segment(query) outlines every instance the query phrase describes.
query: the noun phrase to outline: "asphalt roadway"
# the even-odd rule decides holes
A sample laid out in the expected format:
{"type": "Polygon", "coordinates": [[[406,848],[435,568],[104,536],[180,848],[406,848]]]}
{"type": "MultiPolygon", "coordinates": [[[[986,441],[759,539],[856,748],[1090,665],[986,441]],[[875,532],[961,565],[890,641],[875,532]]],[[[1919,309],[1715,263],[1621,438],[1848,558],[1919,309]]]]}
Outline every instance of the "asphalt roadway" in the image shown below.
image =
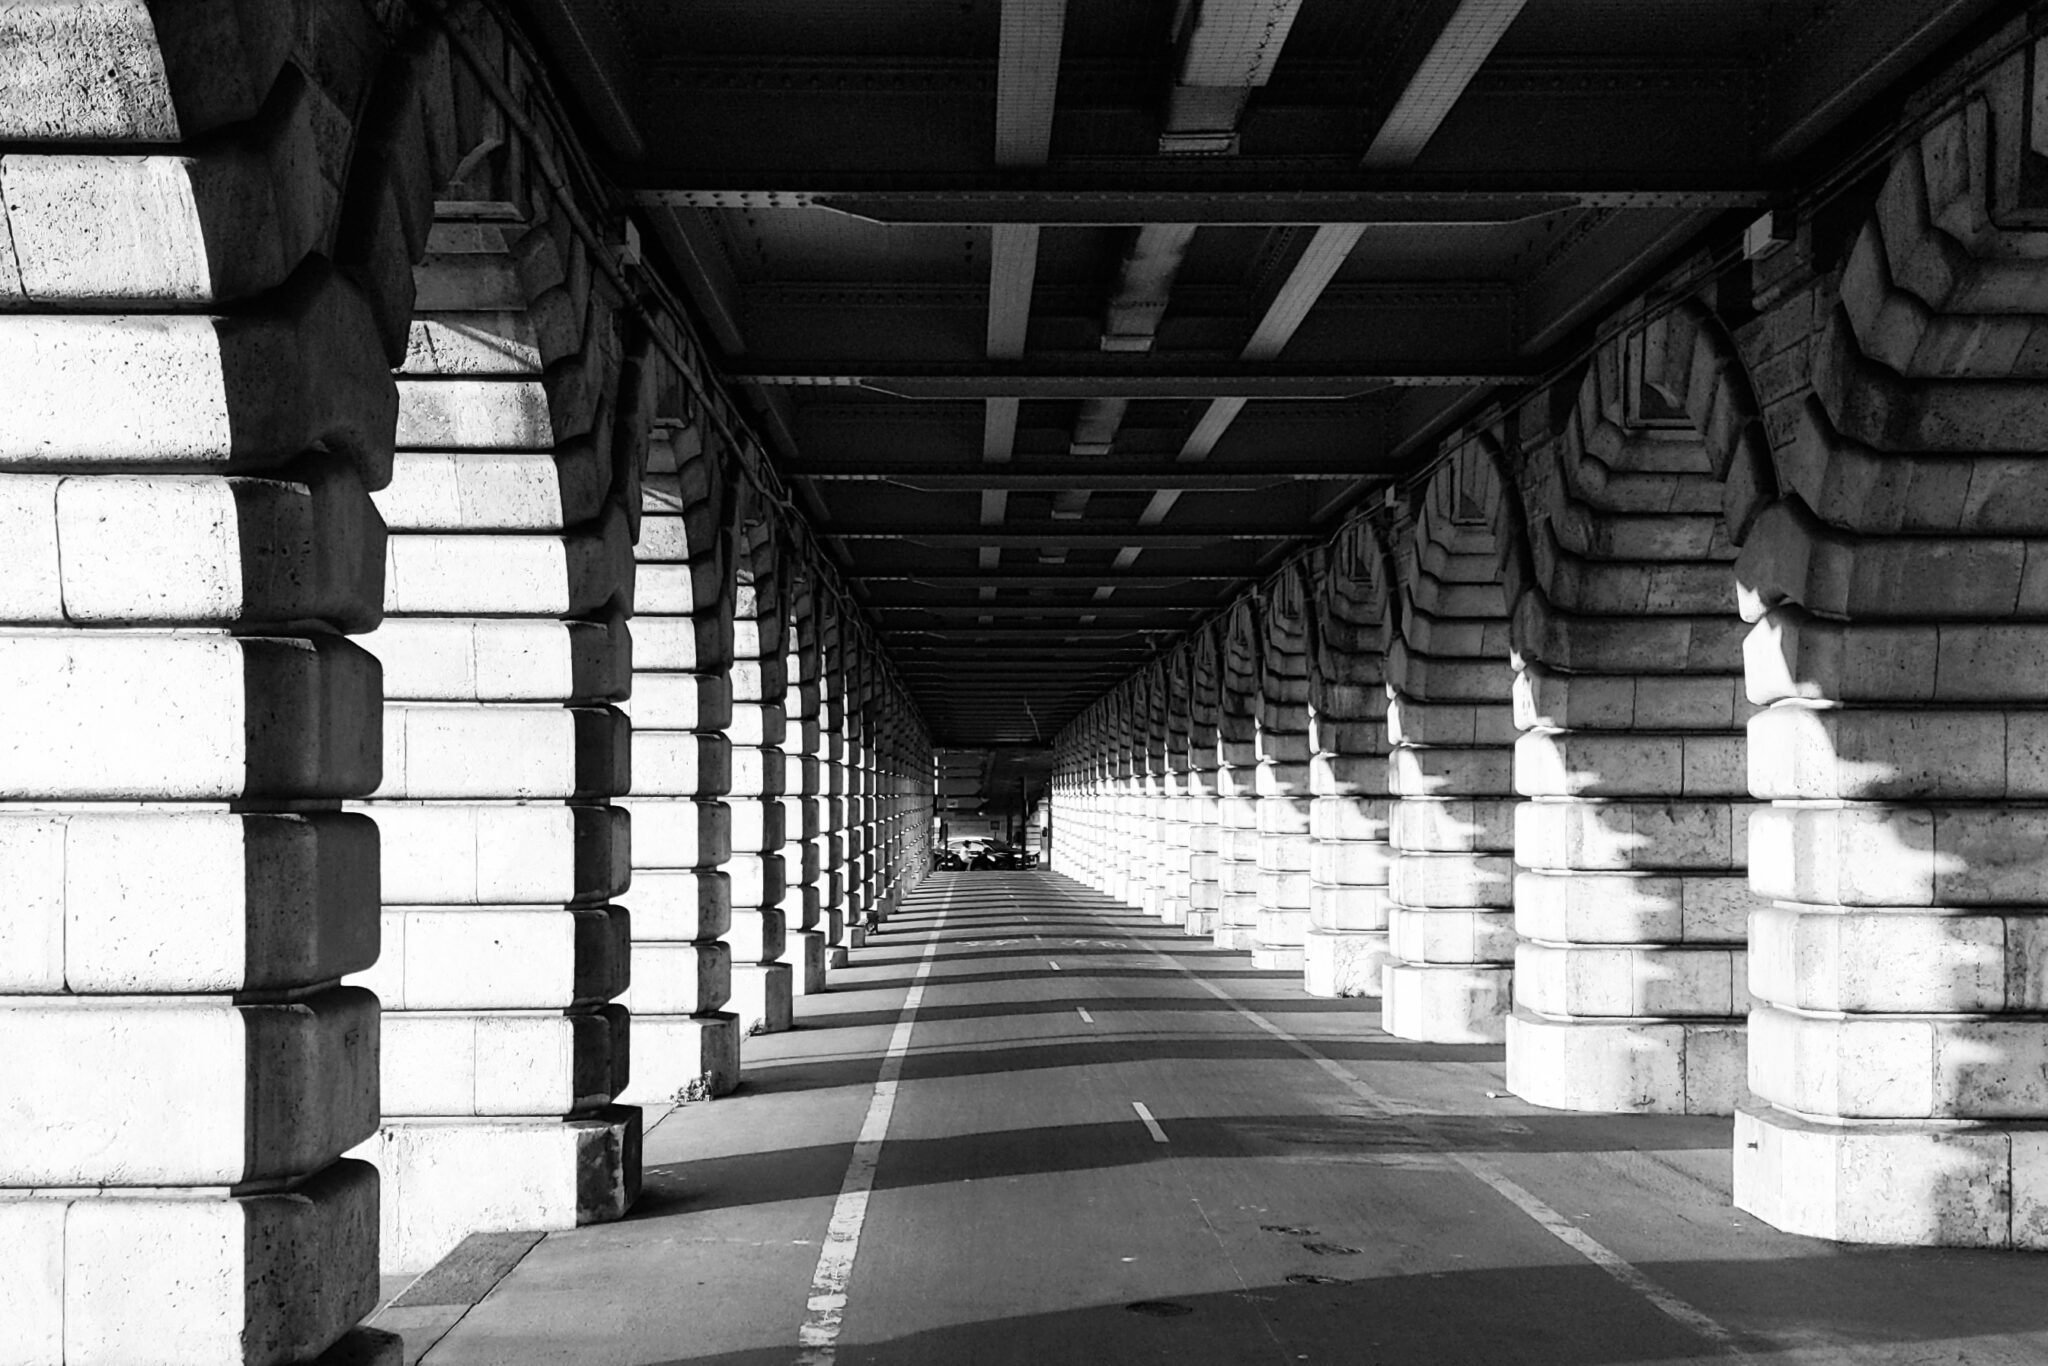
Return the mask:
{"type": "Polygon", "coordinates": [[[2048,1258],[2016,1253],[1850,1248],[1779,1233],[1731,1208],[1727,1119],[1582,1116],[1534,1108],[1505,1094],[1499,1049],[1415,1045],[1380,1034],[1371,1003],[1309,998],[1295,976],[1264,972],[1050,871],[936,874],[817,996],[798,1001],[795,1031],[747,1041],[744,1084],[733,1096],[668,1112],[646,1133],[644,1198],[625,1222],[566,1233],[478,1238],[376,1320],[407,1335],[407,1362],[663,1366],[1332,1363],[1386,1366],[1575,1366],[1734,1361],[1999,1365],[2048,1362],[2048,1258]]]}

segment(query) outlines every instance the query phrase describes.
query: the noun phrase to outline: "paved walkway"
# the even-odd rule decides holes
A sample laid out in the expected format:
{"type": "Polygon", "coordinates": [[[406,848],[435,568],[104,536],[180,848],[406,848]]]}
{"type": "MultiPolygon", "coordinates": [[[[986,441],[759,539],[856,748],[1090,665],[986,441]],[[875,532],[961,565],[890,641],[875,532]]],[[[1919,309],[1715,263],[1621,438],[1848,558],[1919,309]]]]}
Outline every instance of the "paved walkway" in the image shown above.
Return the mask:
{"type": "Polygon", "coordinates": [[[1325,1001],[1049,872],[936,874],[821,996],[799,1001],[796,1031],[747,1043],[746,1082],[733,1097],[668,1113],[646,1135],[646,1196],[626,1222],[562,1234],[481,1239],[381,1317],[428,1366],[906,1363],[1339,1363],[1603,1366],[1700,1361],[1995,1364],[2048,1362],[2048,1259],[2016,1254],[1845,1249],[1767,1229],[1730,1207],[1727,1120],[1582,1116],[1539,1110],[1504,1094],[1499,1049],[1415,1045],[1383,1036],[1364,1002],[1325,1001]]]}

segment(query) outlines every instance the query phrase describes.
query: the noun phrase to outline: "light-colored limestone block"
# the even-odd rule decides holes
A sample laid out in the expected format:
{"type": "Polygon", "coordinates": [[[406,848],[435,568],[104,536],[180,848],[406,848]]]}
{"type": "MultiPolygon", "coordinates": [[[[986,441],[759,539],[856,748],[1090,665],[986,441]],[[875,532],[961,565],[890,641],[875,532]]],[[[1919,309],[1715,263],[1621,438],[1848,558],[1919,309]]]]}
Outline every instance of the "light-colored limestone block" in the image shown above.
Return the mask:
{"type": "Polygon", "coordinates": [[[633,1076],[618,1098],[624,1104],[639,1106],[669,1106],[731,1094],[741,1078],[740,1029],[736,1015],[726,1012],[710,1012],[687,1016],[649,1014],[636,1010],[633,1019],[633,1076]]]}
{"type": "Polygon", "coordinates": [[[603,899],[622,891],[628,882],[631,841],[641,832],[629,829],[629,814],[619,807],[542,805],[442,806],[380,802],[363,810],[377,825],[381,840],[382,898],[386,905],[530,905],[603,899]]]}
{"type": "Polygon", "coordinates": [[[197,1199],[171,1194],[16,1195],[0,1201],[0,1306],[7,1328],[9,1359],[30,1362],[147,1361],[283,1363],[310,1361],[376,1308],[378,1173],[362,1162],[336,1162],[287,1192],[197,1199]]]}
{"type": "Polygon", "coordinates": [[[9,1186],[201,1186],[272,1180],[316,1170],[366,1135],[376,1124],[379,1028],[376,998],[366,991],[338,986],[288,1004],[237,1006],[220,997],[66,998],[0,998],[0,1027],[11,1042],[0,1068],[0,1107],[14,1119],[0,1131],[0,1180],[9,1186]]]}
{"type": "Polygon", "coordinates": [[[1464,1044],[1499,1043],[1504,1040],[1511,995],[1511,969],[1499,966],[1423,965],[1406,960],[1386,963],[1382,979],[1382,1027],[1397,1037],[1426,1042],[1464,1044]]]}
{"type": "Polygon", "coordinates": [[[1754,1102],[1735,1110],[1734,1205],[1788,1232],[1849,1242],[1920,1246],[2003,1247],[2012,1245],[2014,1230],[2013,1137],[1987,1127],[1931,1124],[1845,1127],[1806,1120],[1754,1102]]]}
{"type": "Polygon", "coordinates": [[[0,814],[0,867],[7,869],[13,912],[0,921],[0,990],[24,993],[189,993],[271,989],[340,976],[368,965],[377,956],[374,829],[359,817],[327,811],[298,815],[210,812],[77,811],[0,814]]]}
{"type": "Polygon", "coordinates": [[[492,1013],[392,1011],[383,1019],[383,1108],[387,1116],[525,1116],[558,1115],[606,1103],[626,1080],[626,1012],[620,1006],[589,1012],[520,1011],[492,1013]]]}
{"type": "Polygon", "coordinates": [[[383,1266],[388,1273],[429,1268],[471,1232],[565,1229],[620,1218],[639,1193],[640,1111],[616,1104],[587,1117],[469,1121],[427,1119],[391,1121],[352,1154],[376,1165],[383,1178],[380,1232],[383,1266]]]}
{"type": "Polygon", "coordinates": [[[561,1009],[605,1002],[624,990],[629,979],[631,922],[624,909],[606,906],[536,907],[386,907],[383,913],[383,953],[374,968],[348,980],[375,992],[386,1011],[561,1009]]]}
{"type": "Polygon", "coordinates": [[[245,796],[349,796],[367,789],[378,770],[381,732],[377,665],[364,651],[338,636],[295,639],[177,633],[93,634],[0,634],[0,691],[10,702],[0,713],[0,798],[65,800],[132,799],[224,800],[245,796]]]}

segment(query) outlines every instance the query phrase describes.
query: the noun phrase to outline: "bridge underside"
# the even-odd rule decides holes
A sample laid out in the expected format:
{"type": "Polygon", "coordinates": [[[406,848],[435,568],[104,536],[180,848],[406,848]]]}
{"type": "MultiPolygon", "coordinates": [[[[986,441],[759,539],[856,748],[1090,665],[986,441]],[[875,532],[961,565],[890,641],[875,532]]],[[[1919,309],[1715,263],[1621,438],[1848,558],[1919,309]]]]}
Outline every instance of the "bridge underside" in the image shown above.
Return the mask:
{"type": "Polygon", "coordinates": [[[1090,0],[278,0],[15,0],[0,17],[0,1363],[391,1364],[475,1305],[436,1361],[489,1358],[487,1282],[572,1336],[664,1265],[660,1313],[733,1321],[705,1338],[592,1347],[638,1360],[831,1358],[832,1343],[944,1360],[1078,1337],[1180,1355],[1285,1343],[1445,1357],[1524,1304],[1547,1334],[1582,1293],[1618,1326],[1535,1361],[1877,1349],[1851,1311],[1984,1362],[2041,1355],[2023,1314],[1960,1295],[1939,1257],[1852,1260],[1819,1242],[1973,1250],[1999,1296],[2048,1222],[2048,7],[1981,0],[1090,0]],[[783,1250],[711,1256],[722,1211],[788,1204],[783,1250]],[[1035,1262],[979,1317],[935,1269],[993,1284],[1023,1199],[1035,1262]],[[856,1249],[818,1216],[865,1190],[877,1218],[856,1249]],[[1892,1317],[1869,1268],[1952,1317],[1892,1317]],[[1415,1307],[1476,1303],[1470,1340],[1415,1307]],[[932,874],[966,845],[1011,872],[932,874]]]}

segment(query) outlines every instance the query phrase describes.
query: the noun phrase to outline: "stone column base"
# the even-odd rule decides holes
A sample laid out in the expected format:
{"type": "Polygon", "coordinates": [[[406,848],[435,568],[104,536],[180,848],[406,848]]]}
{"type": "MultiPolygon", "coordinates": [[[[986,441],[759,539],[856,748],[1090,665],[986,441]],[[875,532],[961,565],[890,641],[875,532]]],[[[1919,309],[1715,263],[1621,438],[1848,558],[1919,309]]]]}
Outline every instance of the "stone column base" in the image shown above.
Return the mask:
{"type": "Polygon", "coordinates": [[[791,930],[786,933],[784,950],[778,961],[791,969],[791,988],[793,996],[814,995],[826,990],[827,947],[825,933],[817,930],[791,930]]]}
{"type": "Polygon", "coordinates": [[[736,1016],[743,1036],[788,1031],[793,1025],[793,974],[786,962],[735,964],[732,969],[731,993],[726,1004],[736,1016]]]}
{"type": "Polygon", "coordinates": [[[1297,945],[1279,945],[1254,942],[1250,949],[1253,967],[1258,970],[1302,974],[1305,968],[1304,949],[1297,945]]]}
{"type": "Polygon", "coordinates": [[[1587,1112],[1730,1115],[1744,1092],[1746,1024],[1741,1020],[1561,1019],[1518,1008],[1506,1024],[1506,1072],[1508,1089],[1527,1102],[1552,1108],[1587,1112]]]}
{"type": "Polygon", "coordinates": [[[1213,938],[1216,930],[1219,913],[1216,909],[1190,907],[1182,924],[1183,932],[1191,937],[1213,938]]]}
{"type": "Polygon", "coordinates": [[[349,1155],[375,1163],[382,1176],[380,1235],[383,1272],[417,1272],[433,1265],[472,1232],[564,1229],[621,1218],[638,1196],[641,1182],[641,1112],[633,1106],[610,1106],[590,1116],[575,1118],[407,1119],[392,1121],[349,1155]]]}
{"type": "Polygon", "coordinates": [[[1249,953],[1256,945],[1256,931],[1252,925],[1232,924],[1217,924],[1214,934],[1215,946],[1221,949],[1249,953]]]}
{"type": "Polygon", "coordinates": [[[1383,969],[1395,960],[1389,945],[1389,935],[1384,931],[1345,931],[1310,928],[1305,941],[1303,967],[1305,991],[1314,996],[1380,998],[1383,969]]]}
{"type": "Polygon", "coordinates": [[[1394,962],[1384,967],[1382,979],[1382,1028],[1388,1035],[1417,1041],[1456,1044],[1503,1043],[1511,999],[1512,970],[1506,966],[1482,964],[1425,964],[1394,962]]]}
{"type": "Polygon", "coordinates": [[[1299,973],[1304,971],[1304,943],[1310,927],[1307,908],[1261,908],[1253,929],[1254,941],[1251,947],[1254,968],[1299,973]]]}
{"type": "Polygon", "coordinates": [[[1819,1123],[1749,1100],[1734,1111],[1734,1206],[1788,1232],[1841,1241],[1889,1245],[2048,1249],[2048,1125],[1979,1125],[1917,1121],[1819,1123]]]}
{"type": "Polygon", "coordinates": [[[654,1016],[635,1014],[632,1019],[630,1081],[617,1098],[625,1104],[667,1107],[730,1094],[741,1078],[738,1017],[725,1011],[692,1016],[654,1016]]]}

